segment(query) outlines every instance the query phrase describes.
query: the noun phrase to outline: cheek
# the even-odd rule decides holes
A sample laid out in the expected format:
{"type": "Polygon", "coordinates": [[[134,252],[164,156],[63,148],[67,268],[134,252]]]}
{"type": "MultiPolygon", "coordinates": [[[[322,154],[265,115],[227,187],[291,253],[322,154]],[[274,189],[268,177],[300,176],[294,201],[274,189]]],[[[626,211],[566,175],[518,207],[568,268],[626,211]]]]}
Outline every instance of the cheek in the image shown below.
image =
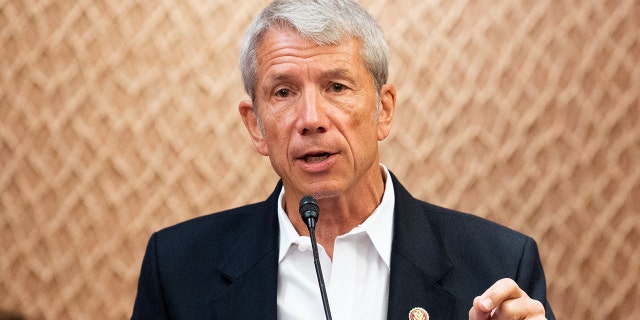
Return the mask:
{"type": "Polygon", "coordinates": [[[265,126],[270,128],[272,130],[280,130],[281,128],[290,126],[296,117],[296,109],[294,103],[288,102],[290,103],[270,104],[265,103],[266,107],[264,109],[263,119],[265,126]]]}
{"type": "Polygon", "coordinates": [[[372,113],[371,111],[364,112],[354,118],[352,125],[353,128],[358,128],[358,132],[367,143],[373,141],[377,141],[378,131],[379,133],[379,127],[378,122],[376,118],[376,114],[375,109],[372,113]]]}
{"type": "Polygon", "coordinates": [[[271,155],[280,156],[280,154],[273,154],[276,153],[281,153],[285,150],[290,139],[291,131],[291,122],[281,117],[269,117],[263,124],[263,131],[264,139],[271,153],[271,155]]]}
{"type": "Polygon", "coordinates": [[[376,123],[368,115],[359,119],[349,123],[347,129],[344,133],[345,138],[351,149],[355,158],[369,158],[372,152],[376,152],[378,140],[377,139],[378,132],[376,123]]]}

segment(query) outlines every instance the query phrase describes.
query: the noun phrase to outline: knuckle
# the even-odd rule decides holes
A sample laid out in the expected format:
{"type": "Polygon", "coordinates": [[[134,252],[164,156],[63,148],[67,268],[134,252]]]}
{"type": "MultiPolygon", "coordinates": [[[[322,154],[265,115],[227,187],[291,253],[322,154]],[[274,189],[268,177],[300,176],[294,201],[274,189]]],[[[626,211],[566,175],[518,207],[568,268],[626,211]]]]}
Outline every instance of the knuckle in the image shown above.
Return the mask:
{"type": "Polygon", "coordinates": [[[536,300],[532,300],[531,305],[532,303],[531,307],[532,311],[536,314],[545,314],[545,308],[541,301],[536,300]]]}
{"type": "Polygon", "coordinates": [[[504,292],[516,292],[520,289],[518,285],[513,279],[508,278],[504,278],[499,280],[495,283],[494,289],[497,291],[504,292]]]}
{"type": "Polygon", "coordinates": [[[519,288],[519,287],[515,281],[513,279],[509,278],[504,278],[500,280],[498,281],[500,281],[502,285],[511,289],[519,288]]]}

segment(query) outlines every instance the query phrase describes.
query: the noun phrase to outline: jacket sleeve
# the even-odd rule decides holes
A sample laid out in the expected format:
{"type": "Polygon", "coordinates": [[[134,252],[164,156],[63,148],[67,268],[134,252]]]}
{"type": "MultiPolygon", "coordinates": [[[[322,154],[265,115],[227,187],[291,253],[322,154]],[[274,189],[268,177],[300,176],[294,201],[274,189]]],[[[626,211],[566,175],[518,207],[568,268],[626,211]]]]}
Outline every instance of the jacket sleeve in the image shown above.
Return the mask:
{"type": "Polygon", "coordinates": [[[156,242],[157,234],[154,234],[149,240],[142,264],[138,285],[138,290],[131,319],[169,319],[166,306],[164,299],[161,281],[160,281],[156,242]]]}
{"type": "Polygon", "coordinates": [[[529,238],[525,244],[518,270],[517,278],[515,280],[521,288],[523,290],[532,298],[539,301],[544,305],[546,318],[549,320],[556,320],[547,298],[546,283],[545,277],[536,242],[531,238],[529,238]]]}

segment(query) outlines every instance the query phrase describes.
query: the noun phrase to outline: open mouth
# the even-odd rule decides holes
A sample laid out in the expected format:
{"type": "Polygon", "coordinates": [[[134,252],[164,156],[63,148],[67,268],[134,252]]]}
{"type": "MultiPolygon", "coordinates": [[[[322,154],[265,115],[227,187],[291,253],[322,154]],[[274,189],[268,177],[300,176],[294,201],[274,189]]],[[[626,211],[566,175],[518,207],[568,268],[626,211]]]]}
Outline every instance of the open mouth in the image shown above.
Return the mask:
{"type": "Polygon", "coordinates": [[[330,154],[328,153],[318,153],[316,154],[310,154],[306,155],[302,158],[305,162],[310,163],[314,163],[323,161],[329,158],[330,154]]]}

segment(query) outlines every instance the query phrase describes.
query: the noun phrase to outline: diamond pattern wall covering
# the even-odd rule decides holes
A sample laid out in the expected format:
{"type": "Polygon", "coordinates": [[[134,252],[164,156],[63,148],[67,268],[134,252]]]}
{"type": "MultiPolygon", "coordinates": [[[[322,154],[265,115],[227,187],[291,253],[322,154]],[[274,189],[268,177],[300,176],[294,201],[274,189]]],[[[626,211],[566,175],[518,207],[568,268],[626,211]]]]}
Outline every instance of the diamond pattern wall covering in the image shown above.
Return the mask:
{"type": "MultiPolygon", "coordinates": [[[[266,198],[277,180],[268,162],[253,150],[237,111],[237,103],[244,98],[237,65],[238,45],[248,23],[267,1],[171,0],[58,0],[3,0],[0,9],[0,309],[22,314],[28,319],[126,319],[131,313],[139,270],[146,242],[153,231],[189,218],[266,198]]],[[[528,0],[362,1],[384,27],[391,50],[391,81],[398,87],[398,106],[392,135],[381,145],[383,162],[398,175],[415,197],[482,216],[532,235],[538,242],[547,274],[551,301],[559,319],[640,319],[640,183],[640,2],[633,0],[528,0]]]]}

